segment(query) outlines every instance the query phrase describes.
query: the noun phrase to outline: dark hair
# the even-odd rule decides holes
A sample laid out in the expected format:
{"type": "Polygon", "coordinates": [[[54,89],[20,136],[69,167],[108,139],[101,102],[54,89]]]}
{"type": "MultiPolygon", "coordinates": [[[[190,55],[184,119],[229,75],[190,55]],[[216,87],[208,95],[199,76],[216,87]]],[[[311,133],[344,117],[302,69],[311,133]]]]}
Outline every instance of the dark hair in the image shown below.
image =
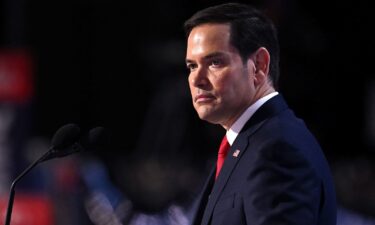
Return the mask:
{"type": "Polygon", "coordinates": [[[270,78],[274,86],[277,85],[279,74],[279,48],[276,29],[270,19],[269,19],[258,10],[248,5],[237,3],[227,3],[210,7],[197,12],[184,23],[185,34],[188,36],[193,28],[202,24],[211,23],[226,24],[226,23],[230,25],[231,37],[231,45],[237,48],[242,59],[245,63],[249,56],[261,47],[265,47],[270,53],[270,78]]]}

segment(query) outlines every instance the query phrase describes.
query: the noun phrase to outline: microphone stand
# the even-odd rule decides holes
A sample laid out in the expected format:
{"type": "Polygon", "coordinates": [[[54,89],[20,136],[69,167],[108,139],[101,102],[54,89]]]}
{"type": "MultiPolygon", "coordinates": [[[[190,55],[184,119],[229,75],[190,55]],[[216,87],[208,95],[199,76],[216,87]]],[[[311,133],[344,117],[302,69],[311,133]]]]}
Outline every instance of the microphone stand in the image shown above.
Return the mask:
{"type": "Polygon", "coordinates": [[[67,124],[57,130],[52,140],[52,147],[40,157],[36,160],[28,167],[13,181],[11,185],[9,198],[7,211],[4,225],[10,225],[15,193],[15,187],[19,180],[25,176],[32,169],[39,163],[53,158],[66,156],[79,151],[83,150],[83,148],[77,141],[79,137],[80,130],[78,126],[74,124],[67,124]]]}
{"type": "Polygon", "coordinates": [[[9,198],[7,211],[4,225],[10,225],[10,223],[12,212],[13,205],[15,193],[15,187],[18,181],[23,177],[33,168],[39,163],[43,161],[47,156],[51,154],[51,151],[49,150],[36,160],[19,175],[13,182],[10,189],[10,193],[9,198]]]}

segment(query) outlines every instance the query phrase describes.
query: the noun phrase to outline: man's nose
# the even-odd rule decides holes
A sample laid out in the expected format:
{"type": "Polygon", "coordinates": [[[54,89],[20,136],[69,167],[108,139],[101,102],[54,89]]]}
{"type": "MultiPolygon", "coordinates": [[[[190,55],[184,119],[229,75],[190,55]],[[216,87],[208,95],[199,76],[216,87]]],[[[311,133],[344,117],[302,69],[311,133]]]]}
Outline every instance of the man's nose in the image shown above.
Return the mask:
{"type": "Polygon", "coordinates": [[[192,85],[192,86],[199,87],[203,87],[207,85],[208,83],[207,75],[207,71],[202,67],[198,67],[191,75],[190,81],[192,85]]]}

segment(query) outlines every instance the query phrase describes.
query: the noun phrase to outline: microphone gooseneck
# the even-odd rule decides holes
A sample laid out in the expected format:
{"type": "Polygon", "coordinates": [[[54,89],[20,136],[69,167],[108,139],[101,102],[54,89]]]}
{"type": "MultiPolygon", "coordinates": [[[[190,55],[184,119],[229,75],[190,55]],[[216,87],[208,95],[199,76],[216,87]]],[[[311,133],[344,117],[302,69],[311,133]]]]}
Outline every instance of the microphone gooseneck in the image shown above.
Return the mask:
{"type": "Polygon", "coordinates": [[[60,157],[68,155],[81,150],[83,148],[79,145],[78,141],[80,137],[80,129],[77,125],[73,124],[66,124],[57,130],[52,139],[51,144],[51,148],[39,158],[36,160],[19,175],[12,183],[10,188],[10,192],[7,211],[5,221],[5,225],[9,225],[10,223],[13,205],[15,192],[15,187],[19,180],[27,174],[33,168],[39,163],[56,157],[60,157]]]}

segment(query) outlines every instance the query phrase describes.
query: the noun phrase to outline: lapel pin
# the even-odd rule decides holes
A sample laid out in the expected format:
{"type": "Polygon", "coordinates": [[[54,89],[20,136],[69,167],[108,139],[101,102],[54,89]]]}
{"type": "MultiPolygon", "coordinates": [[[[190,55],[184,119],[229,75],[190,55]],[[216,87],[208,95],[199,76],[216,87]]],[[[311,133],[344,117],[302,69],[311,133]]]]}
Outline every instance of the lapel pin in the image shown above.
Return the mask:
{"type": "Polygon", "coordinates": [[[233,156],[234,157],[238,157],[239,153],[240,155],[240,149],[239,151],[238,149],[234,151],[233,156]]]}

